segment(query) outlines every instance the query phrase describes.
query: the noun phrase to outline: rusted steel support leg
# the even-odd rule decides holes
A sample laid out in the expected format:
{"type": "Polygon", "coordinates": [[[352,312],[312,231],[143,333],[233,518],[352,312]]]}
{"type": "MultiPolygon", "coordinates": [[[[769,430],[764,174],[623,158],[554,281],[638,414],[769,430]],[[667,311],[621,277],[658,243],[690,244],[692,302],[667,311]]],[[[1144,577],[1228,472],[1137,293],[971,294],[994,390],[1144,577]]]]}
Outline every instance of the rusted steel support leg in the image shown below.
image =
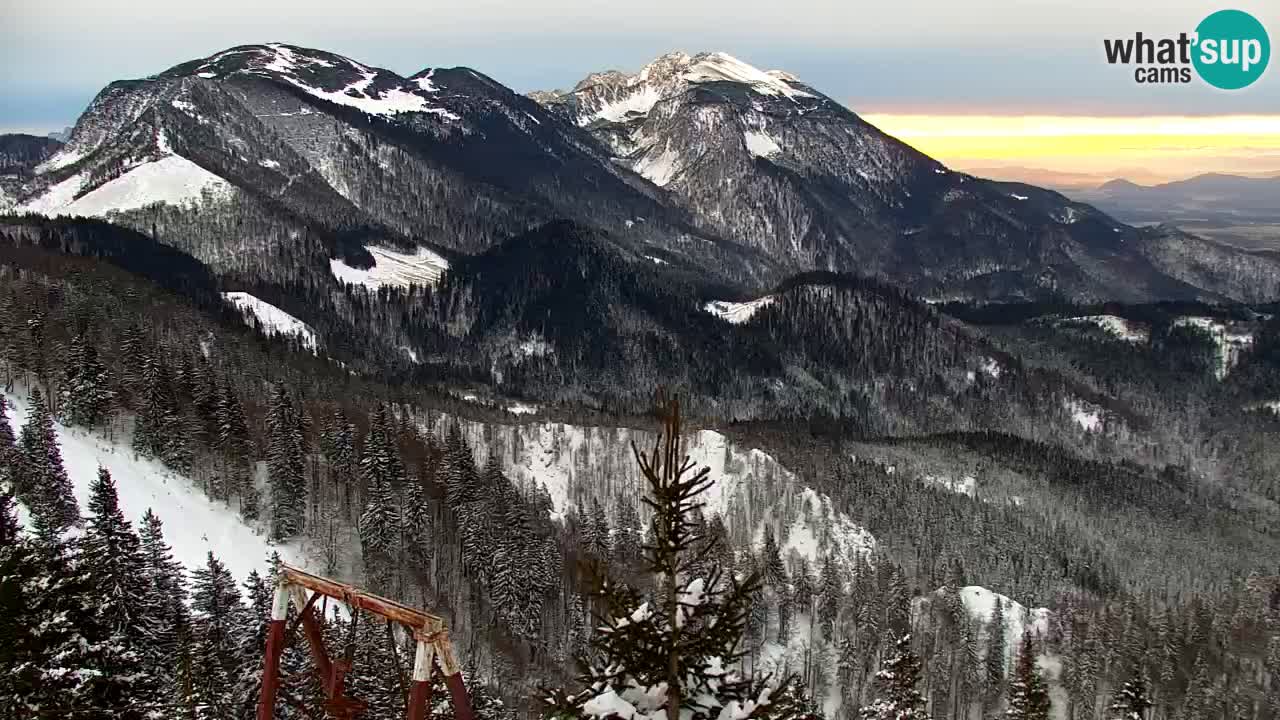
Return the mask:
{"type": "Polygon", "coordinates": [[[437,660],[445,677],[446,685],[449,691],[454,711],[455,720],[473,720],[472,710],[462,674],[453,651],[447,632],[442,631],[437,634],[435,641],[437,660]]]}
{"type": "Polygon", "coordinates": [[[272,720],[279,684],[279,675],[280,661],[285,642],[285,627],[289,601],[289,588],[283,581],[276,586],[267,636],[265,650],[263,675],[257,712],[257,720],[272,720]]]}
{"type": "Polygon", "coordinates": [[[427,720],[430,713],[431,691],[431,674],[435,652],[434,644],[424,639],[418,639],[416,650],[414,667],[407,711],[407,720],[427,720]]]}
{"type": "Polygon", "coordinates": [[[305,589],[298,586],[292,586],[295,604],[302,608],[300,620],[310,647],[316,671],[322,685],[328,688],[332,672],[332,666],[326,650],[320,624],[315,617],[315,608],[308,605],[305,589]]]}

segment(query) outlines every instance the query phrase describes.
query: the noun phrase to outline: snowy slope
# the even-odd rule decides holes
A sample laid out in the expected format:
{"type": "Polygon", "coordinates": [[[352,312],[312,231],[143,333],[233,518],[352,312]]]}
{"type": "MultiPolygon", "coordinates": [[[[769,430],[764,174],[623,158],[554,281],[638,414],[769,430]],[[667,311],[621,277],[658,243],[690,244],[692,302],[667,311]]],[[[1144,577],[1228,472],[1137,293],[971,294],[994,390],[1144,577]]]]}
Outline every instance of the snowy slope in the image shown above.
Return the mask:
{"type": "MultiPolygon", "coordinates": [[[[148,507],[163,521],[165,537],[176,557],[189,571],[206,562],[207,553],[212,551],[240,581],[255,569],[262,569],[269,554],[277,551],[286,562],[305,564],[305,557],[297,544],[277,545],[268,542],[266,536],[240,521],[235,509],[223,503],[211,501],[187,478],[174,474],[157,462],[137,457],[130,448],[128,438],[118,438],[115,443],[79,428],[66,428],[56,423],[55,429],[65,465],[82,512],[87,513],[90,487],[100,465],[108,469],[117,484],[121,508],[135,528],[148,507]]],[[[9,407],[8,414],[16,435],[25,421],[28,408],[25,397],[5,394],[9,407]]]]}
{"type": "Polygon", "coordinates": [[[766,296],[746,302],[712,301],[707,303],[703,306],[704,311],[711,313],[733,324],[741,324],[751,319],[757,311],[772,304],[776,299],[772,296],[766,296]]]}
{"type": "Polygon", "coordinates": [[[305,346],[314,350],[316,346],[316,334],[308,325],[282,310],[245,292],[227,292],[222,294],[225,299],[246,315],[256,318],[260,327],[269,334],[294,335],[300,336],[305,346]]]}
{"type": "Polygon", "coordinates": [[[177,205],[196,204],[208,197],[224,196],[233,188],[228,182],[183,157],[171,155],[151,162],[144,163],[78,198],[75,197],[83,188],[84,176],[78,174],[52,187],[43,194],[22,206],[23,210],[49,215],[104,216],[111,212],[132,210],[158,203],[177,205]]]}
{"type": "MultiPolygon", "coordinates": [[[[843,513],[833,510],[829,498],[803,486],[793,473],[764,451],[739,447],[719,431],[705,430],[687,433],[684,451],[698,467],[707,466],[715,482],[703,497],[705,514],[719,513],[724,519],[733,544],[760,543],[765,523],[771,523],[785,556],[805,556],[813,563],[829,551],[842,566],[873,550],[876,538],[843,513]]],[[[533,422],[508,426],[461,421],[459,428],[476,453],[478,463],[495,454],[507,474],[522,485],[545,488],[557,518],[571,507],[589,507],[594,500],[609,508],[620,499],[630,499],[641,513],[640,499],[645,487],[632,454],[631,442],[642,450],[653,447],[654,433],[627,428],[588,427],[552,422],[533,422]]],[[[425,425],[440,438],[457,419],[445,414],[427,418],[425,425]]]]}
{"type": "Polygon", "coordinates": [[[375,258],[376,265],[370,269],[353,268],[339,259],[330,259],[330,265],[333,275],[344,283],[364,286],[375,291],[383,286],[406,287],[412,284],[434,285],[449,266],[448,260],[424,247],[411,254],[374,246],[365,247],[375,258]]]}
{"type": "Polygon", "coordinates": [[[1150,330],[1145,325],[1112,315],[1095,315],[1069,318],[1060,321],[1060,325],[1073,326],[1095,326],[1120,340],[1137,344],[1146,344],[1150,338],[1150,330]]]}

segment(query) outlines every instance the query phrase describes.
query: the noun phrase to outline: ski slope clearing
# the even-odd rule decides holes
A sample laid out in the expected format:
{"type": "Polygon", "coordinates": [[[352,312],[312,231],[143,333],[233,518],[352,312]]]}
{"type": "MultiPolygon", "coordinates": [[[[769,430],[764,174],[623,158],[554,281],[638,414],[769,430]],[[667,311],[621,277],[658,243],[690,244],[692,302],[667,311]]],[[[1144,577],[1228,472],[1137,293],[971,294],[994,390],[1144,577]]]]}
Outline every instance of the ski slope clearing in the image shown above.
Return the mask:
{"type": "MultiPolygon", "coordinates": [[[[174,555],[189,571],[205,564],[208,552],[213,552],[240,582],[252,571],[263,569],[270,554],[277,551],[286,562],[305,565],[305,557],[297,544],[278,545],[268,542],[266,535],[243,523],[234,507],[210,500],[190,479],[171,472],[158,462],[139,457],[131,450],[128,437],[118,437],[114,442],[80,428],[67,428],[55,422],[55,430],[65,467],[72,482],[82,513],[87,513],[91,485],[100,466],[108,468],[117,485],[121,509],[136,529],[148,507],[163,521],[166,541],[172,546],[174,555]]],[[[11,394],[4,394],[9,406],[8,415],[16,436],[25,422],[28,409],[26,398],[11,394]]]]}
{"type": "Polygon", "coordinates": [[[1094,315],[1069,318],[1060,321],[1060,325],[1081,327],[1086,326],[1094,326],[1122,341],[1138,344],[1147,344],[1150,339],[1150,329],[1144,325],[1113,315],[1094,315]]]}
{"type": "Polygon", "coordinates": [[[398,287],[407,287],[411,285],[434,285],[449,267],[449,261],[442,256],[424,247],[413,253],[405,253],[382,247],[368,246],[364,248],[373,255],[376,263],[372,268],[366,269],[351,267],[339,259],[330,259],[331,274],[344,283],[363,286],[375,291],[385,286],[398,287]]]}
{"type": "Polygon", "coordinates": [[[282,310],[245,292],[227,292],[222,294],[225,299],[246,315],[256,320],[259,327],[268,334],[298,335],[306,346],[314,351],[317,345],[315,332],[306,324],[282,310]]]}
{"type": "Polygon", "coordinates": [[[703,310],[717,316],[732,324],[741,324],[749,320],[761,309],[773,304],[776,299],[772,296],[766,296],[746,302],[712,301],[705,304],[703,310]]]}
{"type": "Polygon", "coordinates": [[[183,157],[172,155],[154,161],[144,163],[80,197],[76,197],[83,187],[84,179],[82,175],[77,175],[54,186],[45,193],[25,205],[20,209],[52,216],[73,216],[104,217],[111,213],[134,210],[160,203],[178,206],[198,204],[227,196],[232,190],[231,184],[183,157]]]}

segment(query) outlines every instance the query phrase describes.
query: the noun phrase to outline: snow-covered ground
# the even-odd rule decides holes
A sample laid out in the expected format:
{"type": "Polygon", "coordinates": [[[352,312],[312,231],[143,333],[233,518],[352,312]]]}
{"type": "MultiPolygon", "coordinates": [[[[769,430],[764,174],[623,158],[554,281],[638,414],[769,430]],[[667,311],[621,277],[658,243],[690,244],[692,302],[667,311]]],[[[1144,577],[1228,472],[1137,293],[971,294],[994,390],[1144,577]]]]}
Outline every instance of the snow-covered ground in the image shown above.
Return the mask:
{"type": "Polygon", "coordinates": [[[434,285],[449,267],[447,259],[424,247],[419,248],[413,253],[405,253],[377,246],[365,247],[375,257],[375,265],[368,269],[353,268],[339,259],[330,259],[330,267],[334,276],[345,283],[364,286],[375,291],[383,286],[406,287],[412,284],[425,285],[434,285]]]}
{"type": "Polygon", "coordinates": [[[222,294],[225,299],[246,315],[256,318],[259,326],[268,334],[294,335],[300,336],[305,346],[313,350],[316,348],[316,334],[308,325],[282,310],[245,292],[227,292],[222,294]]]}
{"type": "Polygon", "coordinates": [[[181,156],[171,155],[138,166],[78,198],[75,196],[82,190],[85,179],[83,174],[78,174],[50,188],[43,194],[22,206],[23,210],[49,215],[84,216],[105,216],[112,212],[134,210],[158,203],[181,206],[200,203],[206,199],[225,197],[233,190],[230,183],[181,156]]]}
{"type": "Polygon", "coordinates": [[[975,477],[971,475],[966,475],[958,479],[948,476],[942,476],[926,475],[921,478],[925,483],[938,486],[955,493],[975,497],[976,493],[977,481],[975,477]]]}
{"type": "Polygon", "coordinates": [[[762,130],[756,131],[749,131],[744,131],[744,141],[746,149],[754,156],[765,158],[781,153],[781,149],[777,142],[768,134],[762,130]]]}
{"type": "Polygon", "coordinates": [[[694,83],[725,81],[744,83],[757,93],[773,96],[783,96],[793,99],[800,97],[814,97],[809,93],[795,89],[785,79],[792,77],[783,73],[762,71],[724,52],[715,52],[709,54],[693,65],[682,75],[685,80],[694,83]]]}
{"type": "Polygon", "coordinates": [[[1096,432],[1102,428],[1103,418],[1103,410],[1099,407],[1078,399],[1064,400],[1064,407],[1071,415],[1074,422],[1087,432],[1096,432]]]}
{"type": "Polygon", "coordinates": [[[774,296],[764,296],[757,299],[745,302],[713,301],[706,303],[702,309],[733,324],[741,324],[751,319],[757,311],[774,303],[776,299],[774,296]]]}
{"type": "Polygon", "coordinates": [[[632,169],[642,176],[659,186],[665,186],[677,175],[680,158],[678,153],[665,146],[661,153],[654,148],[650,148],[633,164],[632,169]]]}
{"type": "Polygon", "coordinates": [[[1091,325],[1099,328],[1120,340],[1137,344],[1146,344],[1150,338],[1150,331],[1148,326],[1113,315],[1094,315],[1069,318],[1061,320],[1060,325],[1075,326],[1091,325]]]}
{"type": "Polygon", "coordinates": [[[1240,355],[1251,348],[1255,338],[1250,334],[1237,331],[1228,324],[1214,318],[1187,316],[1174,321],[1174,326],[1198,328],[1208,334],[1212,339],[1217,349],[1217,356],[1214,371],[1215,377],[1220,380],[1224,379],[1239,362],[1240,355]]]}
{"type": "MultiPolygon", "coordinates": [[[[857,555],[866,555],[875,545],[874,537],[844,514],[833,509],[829,498],[803,486],[793,473],[763,451],[738,447],[723,434],[709,429],[687,433],[684,451],[698,467],[707,466],[715,482],[702,498],[706,515],[720,514],[736,544],[761,540],[764,523],[772,524],[784,553],[807,557],[812,564],[828,552],[844,565],[857,555]]],[[[522,485],[545,488],[555,517],[562,517],[570,507],[583,508],[597,500],[609,508],[621,498],[633,499],[638,510],[645,485],[632,455],[631,442],[644,451],[652,448],[654,433],[626,428],[588,427],[552,422],[500,425],[463,421],[458,424],[480,463],[495,455],[507,474],[522,485]]],[[[424,424],[441,438],[456,419],[445,414],[428,418],[424,424]]]]}
{"type": "MultiPolygon", "coordinates": [[[[305,566],[305,556],[296,544],[277,545],[269,542],[264,534],[242,523],[235,508],[209,499],[187,478],[173,473],[156,461],[136,457],[126,436],[112,440],[79,428],[67,428],[55,423],[55,430],[66,468],[82,513],[87,513],[91,484],[100,465],[108,469],[117,485],[121,509],[136,528],[148,507],[162,520],[166,541],[172,546],[175,557],[190,571],[206,563],[207,553],[212,551],[239,580],[244,580],[253,569],[264,569],[269,553],[278,552],[285,561],[305,566]]],[[[4,394],[9,406],[8,415],[16,435],[26,419],[28,405],[25,396],[4,394]]]]}

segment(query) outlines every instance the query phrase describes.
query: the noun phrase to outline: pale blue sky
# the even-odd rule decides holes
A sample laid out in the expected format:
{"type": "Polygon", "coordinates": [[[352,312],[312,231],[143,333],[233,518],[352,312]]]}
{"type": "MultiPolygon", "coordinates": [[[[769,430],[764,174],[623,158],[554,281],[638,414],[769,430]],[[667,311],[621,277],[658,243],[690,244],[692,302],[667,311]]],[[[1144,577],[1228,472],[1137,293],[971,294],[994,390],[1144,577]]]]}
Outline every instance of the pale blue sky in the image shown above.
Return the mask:
{"type": "MultiPolygon", "coordinates": [[[[1204,15],[1225,6],[1191,0],[1167,0],[1161,3],[1087,0],[896,0],[873,3],[827,0],[613,0],[609,2],[476,0],[468,3],[293,0],[219,0],[200,2],[164,0],[0,0],[0,131],[55,129],[72,123],[95,93],[111,80],[144,76],[236,44],[277,41],[322,48],[407,74],[429,66],[469,65],[520,91],[569,86],[590,71],[610,68],[635,69],[667,50],[724,50],[764,69],[785,69],[860,112],[1087,114],[1091,115],[1280,113],[1280,69],[1273,67],[1252,89],[1229,94],[1193,86],[1139,87],[1125,69],[1105,65],[1102,38],[1191,31],[1204,15]]],[[[1280,30],[1280,3],[1251,1],[1230,4],[1258,15],[1275,39],[1280,30]]]]}

